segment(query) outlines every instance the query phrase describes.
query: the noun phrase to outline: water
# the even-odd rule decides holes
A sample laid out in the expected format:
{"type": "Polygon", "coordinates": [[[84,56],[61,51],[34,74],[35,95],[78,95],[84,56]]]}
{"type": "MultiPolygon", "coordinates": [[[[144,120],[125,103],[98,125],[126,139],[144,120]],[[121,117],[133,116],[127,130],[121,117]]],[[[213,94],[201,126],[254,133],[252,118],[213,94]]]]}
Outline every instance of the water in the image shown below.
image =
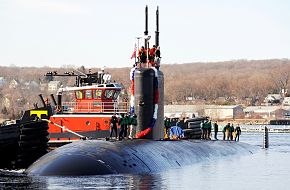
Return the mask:
{"type": "Polygon", "coordinates": [[[256,154],[245,156],[235,156],[201,162],[186,168],[170,170],[162,173],[158,173],[147,175],[118,175],[96,176],[74,177],[28,177],[20,171],[0,171],[0,189],[90,189],[181,189],[216,190],[233,189],[238,190],[261,189],[265,190],[272,189],[290,189],[290,182],[289,178],[290,170],[290,141],[290,134],[286,133],[282,134],[269,134],[270,140],[270,145],[269,149],[262,149],[263,133],[243,133],[241,137],[241,141],[260,147],[256,154]]]}

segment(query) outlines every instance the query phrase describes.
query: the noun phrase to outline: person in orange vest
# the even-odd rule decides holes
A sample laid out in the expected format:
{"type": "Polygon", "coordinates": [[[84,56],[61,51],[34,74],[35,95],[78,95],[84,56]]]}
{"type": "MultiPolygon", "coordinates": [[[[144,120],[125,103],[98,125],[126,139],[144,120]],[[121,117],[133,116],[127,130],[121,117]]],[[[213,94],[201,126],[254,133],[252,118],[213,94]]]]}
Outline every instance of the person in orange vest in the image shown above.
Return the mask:
{"type": "Polygon", "coordinates": [[[145,46],[142,46],[138,53],[138,57],[141,64],[141,67],[144,67],[144,63],[145,65],[147,61],[147,52],[144,47],[145,46]]]}
{"type": "Polygon", "coordinates": [[[156,47],[154,44],[153,46],[150,50],[149,48],[149,62],[152,67],[156,65],[155,64],[154,62],[155,56],[156,47]]]}

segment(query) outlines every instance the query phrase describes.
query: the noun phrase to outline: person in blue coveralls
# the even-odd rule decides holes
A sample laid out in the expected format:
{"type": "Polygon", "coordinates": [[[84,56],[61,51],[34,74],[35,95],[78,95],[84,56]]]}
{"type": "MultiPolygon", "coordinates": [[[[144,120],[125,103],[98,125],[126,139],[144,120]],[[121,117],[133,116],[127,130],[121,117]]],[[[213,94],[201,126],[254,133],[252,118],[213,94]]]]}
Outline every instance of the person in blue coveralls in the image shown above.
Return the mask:
{"type": "Polygon", "coordinates": [[[177,126],[172,126],[170,129],[170,133],[169,138],[172,139],[179,139],[184,138],[184,133],[181,127],[177,126]]]}

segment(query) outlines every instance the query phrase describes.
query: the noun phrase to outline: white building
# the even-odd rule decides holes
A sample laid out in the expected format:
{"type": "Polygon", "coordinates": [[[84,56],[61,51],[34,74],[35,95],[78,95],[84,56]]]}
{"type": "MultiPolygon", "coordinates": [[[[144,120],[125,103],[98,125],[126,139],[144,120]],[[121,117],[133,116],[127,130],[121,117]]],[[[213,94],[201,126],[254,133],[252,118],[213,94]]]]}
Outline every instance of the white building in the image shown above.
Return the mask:
{"type": "Polygon", "coordinates": [[[243,116],[244,115],[242,106],[238,105],[208,105],[204,110],[205,116],[208,116],[213,119],[235,119],[243,116]]]}
{"type": "Polygon", "coordinates": [[[290,103],[290,97],[284,97],[283,104],[284,105],[288,105],[289,107],[290,103]]]}
{"type": "Polygon", "coordinates": [[[164,115],[168,117],[180,117],[185,116],[192,117],[193,115],[198,116],[207,116],[213,119],[233,119],[237,118],[242,115],[243,115],[243,108],[239,105],[223,106],[225,105],[165,105],[164,109],[165,111],[164,115]]]}
{"type": "Polygon", "coordinates": [[[61,82],[59,81],[50,81],[48,84],[48,91],[56,91],[60,88],[61,82]]]}
{"type": "Polygon", "coordinates": [[[181,117],[187,117],[191,118],[195,116],[198,116],[199,114],[203,109],[203,106],[205,105],[165,105],[164,108],[164,116],[169,117],[176,117],[174,118],[181,117]]]}

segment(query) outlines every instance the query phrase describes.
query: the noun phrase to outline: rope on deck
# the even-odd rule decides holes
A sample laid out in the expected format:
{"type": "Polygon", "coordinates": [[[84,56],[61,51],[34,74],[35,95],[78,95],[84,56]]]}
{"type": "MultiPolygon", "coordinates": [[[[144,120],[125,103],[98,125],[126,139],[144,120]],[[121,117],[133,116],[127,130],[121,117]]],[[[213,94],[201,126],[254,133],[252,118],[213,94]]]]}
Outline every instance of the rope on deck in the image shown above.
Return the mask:
{"type": "Polygon", "coordinates": [[[84,140],[88,139],[88,137],[81,135],[71,130],[64,126],[62,126],[51,121],[47,119],[40,119],[54,125],[64,130],[65,131],[69,132],[79,137],[84,140]]]}

